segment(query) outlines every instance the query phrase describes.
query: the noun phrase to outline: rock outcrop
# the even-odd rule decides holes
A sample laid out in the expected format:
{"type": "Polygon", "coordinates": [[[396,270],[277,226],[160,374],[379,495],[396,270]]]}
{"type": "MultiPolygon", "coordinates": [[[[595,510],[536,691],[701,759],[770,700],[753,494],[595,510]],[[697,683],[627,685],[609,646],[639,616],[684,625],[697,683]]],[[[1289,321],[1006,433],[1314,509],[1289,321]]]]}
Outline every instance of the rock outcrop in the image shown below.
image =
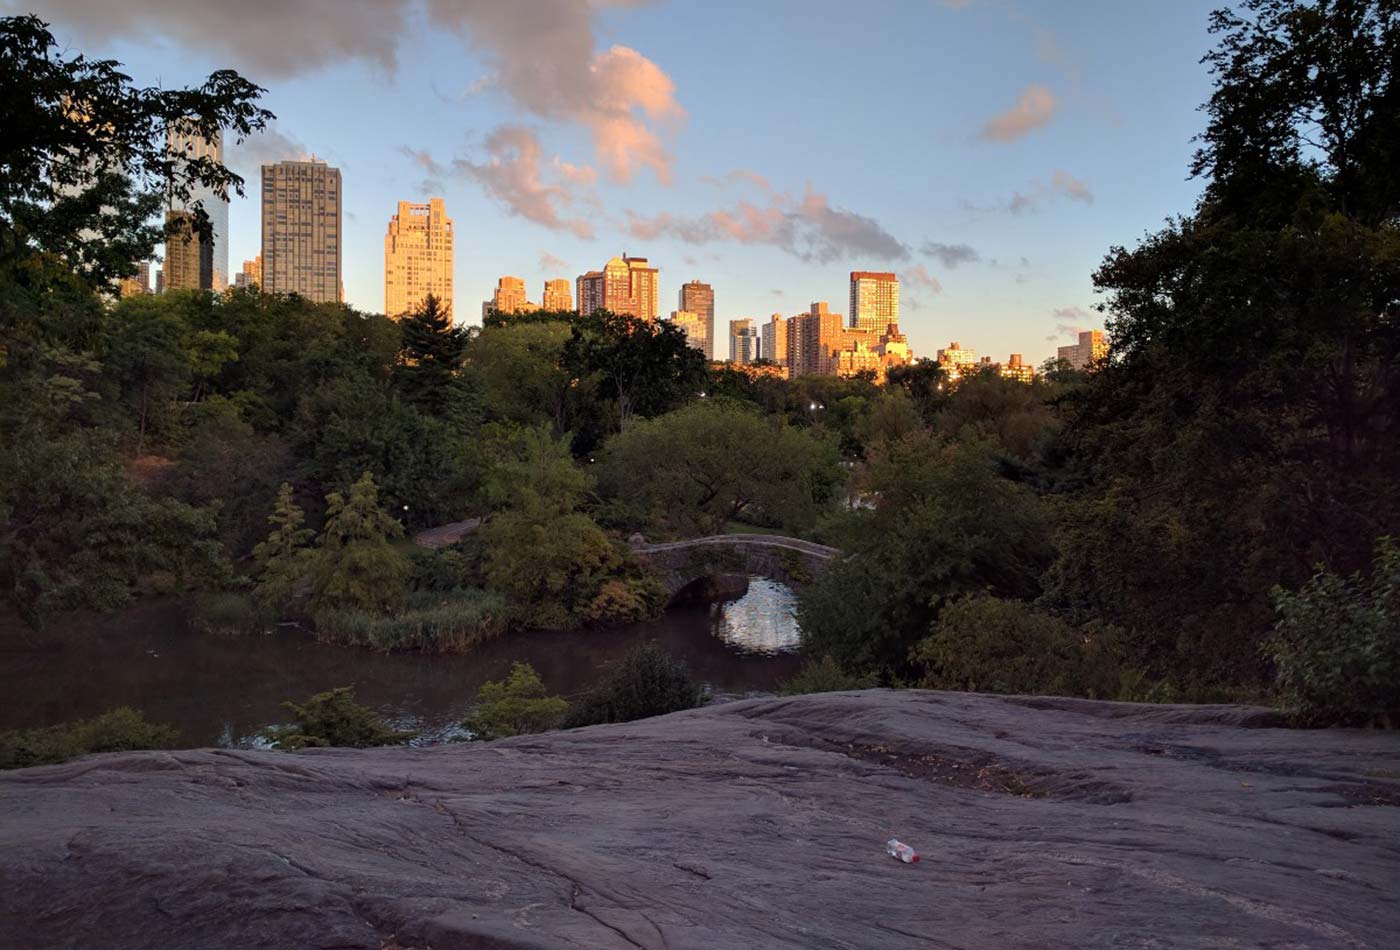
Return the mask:
{"type": "Polygon", "coordinates": [[[1394,948],[1400,943],[1400,738],[1383,732],[1280,730],[1267,711],[1240,707],[1149,706],[924,692],[871,691],[737,702],[636,723],[474,745],[287,753],[222,750],[104,755],[0,776],[0,945],[9,947],[158,948],[863,948],[919,946],[1009,948],[1394,948]],[[905,866],[885,856],[883,842],[894,834],[922,851],[922,862],[905,866]]]}

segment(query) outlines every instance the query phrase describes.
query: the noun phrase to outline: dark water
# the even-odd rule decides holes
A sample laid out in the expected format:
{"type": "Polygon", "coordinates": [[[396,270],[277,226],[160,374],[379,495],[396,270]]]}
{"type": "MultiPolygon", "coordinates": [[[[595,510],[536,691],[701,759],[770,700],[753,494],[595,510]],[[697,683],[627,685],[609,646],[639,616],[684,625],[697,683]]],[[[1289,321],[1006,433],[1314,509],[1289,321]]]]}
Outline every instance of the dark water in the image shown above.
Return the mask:
{"type": "Polygon", "coordinates": [[[355,686],[357,701],[375,708],[401,728],[419,729],[428,740],[452,735],[484,680],[503,678],[513,661],[533,664],[550,691],[576,697],[595,684],[606,668],[633,647],[652,639],[689,664],[693,678],[717,692],[768,691],[795,672],[799,664],[791,591],[770,581],[754,578],[745,598],[722,605],[676,608],[654,622],[613,629],[508,635],[461,656],[387,654],[319,644],[293,627],[268,636],[225,638],[200,634],[188,628],[182,607],[174,602],[145,604],[111,617],[78,617],[36,633],[12,618],[0,621],[0,730],[44,726],[98,714],[123,704],[140,710],[152,721],[178,725],[188,746],[246,744],[259,729],[287,719],[279,704],[340,686],[355,686]]]}

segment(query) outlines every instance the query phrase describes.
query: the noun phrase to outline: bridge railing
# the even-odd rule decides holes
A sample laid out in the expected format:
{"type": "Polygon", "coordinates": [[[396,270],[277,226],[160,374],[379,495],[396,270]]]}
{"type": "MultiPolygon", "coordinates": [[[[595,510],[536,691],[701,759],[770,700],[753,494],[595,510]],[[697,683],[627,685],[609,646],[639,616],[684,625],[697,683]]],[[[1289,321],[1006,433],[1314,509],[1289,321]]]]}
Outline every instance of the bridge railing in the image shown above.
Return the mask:
{"type": "Polygon", "coordinates": [[[632,544],[633,550],[640,554],[691,549],[699,547],[718,546],[763,547],[791,550],[824,560],[829,560],[841,556],[839,549],[796,538],[763,534],[727,534],[670,542],[632,544]]]}

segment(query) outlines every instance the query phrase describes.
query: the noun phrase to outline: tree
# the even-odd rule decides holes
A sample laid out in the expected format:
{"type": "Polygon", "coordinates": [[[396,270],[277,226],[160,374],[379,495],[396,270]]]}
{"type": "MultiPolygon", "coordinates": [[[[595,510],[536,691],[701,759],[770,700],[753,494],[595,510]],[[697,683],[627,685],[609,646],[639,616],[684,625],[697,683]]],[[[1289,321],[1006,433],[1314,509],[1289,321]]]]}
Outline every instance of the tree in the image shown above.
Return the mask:
{"type": "MultiPolygon", "coordinates": [[[[213,159],[176,156],[167,148],[167,129],[174,124],[210,139],[221,130],[236,142],[264,127],[273,115],[255,104],[263,90],[229,70],[216,72],[198,89],[135,88],[116,62],[65,55],[44,22],[33,16],[0,17],[0,86],[7,91],[0,104],[0,126],[8,130],[0,145],[0,272],[10,272],[19,258],[36,253],[63,259],[94,288],[134,272],[134,262],[147,259],[163,235],[160,226],[151,222],[170,199],[188,200],[197,185],[209,188],[222,199],[232,190],[242,195],[242,179],[213,159]]],[[[197,225],[208,234],[208,216],[200,208],[197,225]]]]}
{"type": "Polygon", "coordinates": [[[669,654],[655,643],[647,643],[629,652],[571,714],[567,724],[574,727],[605,723],[626,722],[693,708],[701,704],[702,693],[690,678],[687,665],[669,654]]]}
{"type": "Polygon", "coordinates": [[[1206,58],[1216,81],[1192,171],[1207,181],[1195,210],[1131,249],[1113,248],[1096,275],[1113,341],[1109,361],[1066,399],[1071,416],[1056,454],[1066,460],[1062,482],[1080,489],[1068,511],[1114,510],[1143,529],[1117,535],[1070,520],[1049,596],[1058,607],[1087,610],[1125,627],[1157,634],[1162,673],[1198,683],[1264,682],[1258,647],[1270,620],[1269,590],[1300,585],[1319,561],[1346,573],[1366,563],[1370,540],[1400,527],[1400,271],[1400,175],[1400,126],[1393,50],[1400,47],[1400,14],[1391,3],[1246,0],[1238,12],[1220,11],[1211,20],[1220,43],[1206,58]],[[1137,595],[1120,600],[1101,592],[1102,577],[1137,595]]]}
{"type": "Polygon", "coordinates": [[[613,504],[620,521],[682,535],[723,533],[728,522],[738,518],[797,531],[807,530],[834,499],[844,479],[834,447],[819,437],[764,417],[745,405],[707,398],[653,419],[641,421],[607,441],[600,464],[600,490],[613,504]]]}
{"type": "Polygon", "coordinates": [[[378,506],[378,491],[372,476],[367,472],[351,487],[348,497],[336,491],[328,495],[327,519],[320,535],[312,569],[313,595],[319,607],[347,607],[370,611],[387,611],[402,600],[411,565],[406,555],[390,542],[403,536],[402,526],[378,506]]]}
{"type": "Polygon", "coordinates": [[[481,393],[484,413],[489,420],[522,425],[551,424],[556,436],[561,435],[570,427],[578,387],[570,387],[570,376],[562,364],[563,349],[573,333],[568,323],[532,321],[485,327],[471,342],[467,354],[467,368],[472,383],[481,393]]]}
{"type": "Polygon", "coordinates": [[[1038,499],[1026,488],[998,475],[994,457],[980,444],[940,447],[927,433],[920,433],[887,445],[871,458],[866,485],[875,510],[852,513],[837,531],[837,544],[848,555],[799,593],[798,617],[805,649],[816,655],[830,654],[840,665],[854,671],[883,670],[898,676],[911,672],[909,650],[927,633],[942,609],[962,596],[983,591],[1004,598],[1031,600],[1041,592],[1038,580],[1053,556],[1049,519],[1038,499]]]}
{"type": "Polygon", "coordinates": [[[401,319],[402,343],[392,377],[394,386],[404,400],[432,417],[461,420],[468,411],[469,391],[462,373],[462,365],[469,338],[466,328],[454,326],[450,309],[431,293],[419,308],[401,319]]]}
{"type": "Polygon", "coordinates": [[[981,692],[1085,696],[1091,698],[1113,698],[1119,683],[1111,643],[1102,642],[1104,633],[1077,630],[1063,620],[1021,602],[976,595],[955,602],[941,612],[929,636],[914,647],[913,658],[926,669],[919,685],[928,688],[981,692]]]}
{"type": "Polygon", "coordinates": [[[283,482],[278,492],[275,508],[266,520],[273,527],[267,538],[254,548],[253,556],[258,569],[258,581],[255,594],[262,603],[273,610],[282,610],[295,598],[298,588],[308,577],[313,553],[309,546],[316,532],[303,527],[305,514],[295,502],[291,485],[283,482]]]}
{"type": "Polygon", "coordinates": [[[547,515],[510,511],[496,515],[478,532],[485,548],[484,569],[488,587],[506,595],[515,607],[520,625],[528,628],[565,629],[585,618],[602,585],[625,568],[625,559],[599,527],[587,516],[577,512],[547,515]]]}
{"type": "Polygon", "coordinates": [[[413,738],[416,733],[393,729],[371,710],[354,702],[354,688],[346,686],[314,695],[303,704],[284,702],[282,706],[296,717],[294,724],[272,727],[263,731],[263,735],[278,750],[296,750],[312,747],[334,747],[365,748],[404,743],[413,738]]]}
{"type": "Polygon", "coordinates": [[[1263,648],[1275,667],[1278,689],[1303,722],[1317,724],[1380,722],[1393,728],[1400,720],[1400,538],[1379,538],[1369,578],[1359,572],[1344,578],[1321,567],[1296,593],[1277,588],[1273,594],[1278,619],[1263,648]]]}
{"type": "Polygon", "coordinates": [[[506,680],[485,682],[479,690],[476,707],[463,725],[473,733],[473,738],[487,740],[548,731],[560,727],[569,711],[569,704],[561,697],[548,695],[538,673],[528,663],[514,663],[506,680]]]}
{"type": "Polygon", "coordinates": [[[602,387],[603,395],[615,401],[618,429],[625,431],[636,416],[651,416],[665,412],[698,393],[705,379],[704,355],[689,345],[683,331],[669,322],[649,320],[600,310],[573,321],[571,338],[563,349],[563,365],[578,379],[596,375],[602,387]]]}

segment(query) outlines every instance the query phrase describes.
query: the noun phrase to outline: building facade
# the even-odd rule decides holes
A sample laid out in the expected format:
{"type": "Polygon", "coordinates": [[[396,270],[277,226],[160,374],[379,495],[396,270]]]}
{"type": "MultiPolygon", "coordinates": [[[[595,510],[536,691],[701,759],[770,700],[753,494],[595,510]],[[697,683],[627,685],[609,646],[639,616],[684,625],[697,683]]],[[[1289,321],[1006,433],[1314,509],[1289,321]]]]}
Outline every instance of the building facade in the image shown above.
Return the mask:
{"type": "Polygon", "coordinates": [[[670,322],[679,328],[685,333],[688,345],[699,350],[710,360],[713,349],[713,342],[709,336],[710,324],[701,314],[682,310],[670,313],[670,322]]]}
{"type": "Polygon", "coordinates": [[[553,312],[559,312],[573,310],[573,304],[568,279],[558,278],[545,281],[541,305],[542,310],[553,312]]]}
{"type": "Polygon", "coordinates": [[[763,328],[761,347],[761,354],[762,358],[780,366],[788,366],[787,354],[788,322],[780,313],[773,313],[763,328]]]}
{"type": "Polygon", "coordinates": [[[697,314],[706,324],[705,338],[707,342],[705,353],[707,359],[713,360],[714,322],[714,293],[711,285],[695,280],[684,283],[679,291],[678,312],[682,311],[697,314]]]}
{"type": "Polygon", "coordinates": [[[269,293],[295,293],[315,302],[339,302],[343,297],[342,268],[341,173],[323,161],[314,159],[307,161],[287,161],[262,165],[262,289],[269,293]]]}
{"type": "Polygon", "coordinates": [[[396,213],[390,219],[384,241],[385,314],[393,319],[418,310],[429,295],[435,296],[452,314],[454,298],[453,268],[454,256],[453,222],[446,214],[443,198],[431,198],[427,204],[398,201],[396,213]]]}
{"type": "MultiPolygon", "coordinates": [[[[173,211],[193,211],[198,205],[210,219],[211,233],[209,240],[210,274],[209,285],[203,289],[223,291],[230,284],[229,252],[229,202],[204,185],[195,184],[186,200],[170,196],[169,209],[173,211]]],[[[206,159],[219,164],[223,164],[222,133],[216,133],[212,139],[206,139],[183,122],[173,122],[167,130],[167,151],[177,163],[198,159],[206,159]]]]}
{"type": "Polygon", "coordinates": [[[1012,353],[1006,363],[1000,364],[999,372],[1002,377],[1029,384],[1034,381],[1035,375],[1034,367],[1023,362],[1022,354],[1012,353]]]}
{"type": "Polygon", "coordinates": [[[870,331],[878,335],[884,334],[890,325],[897,325],[899,321],[899,283],[895,273],[856,271],[850,273],[850,324],[852,328],[870,331]]]}
{"type": "Polygon", "coordinates": [[[533,311],[537,309],[535,305],[527,299],[525,280],[512,276],[502,276],[498,280],[492,299],[483,303],[482,312],[484,318],[492,310],[502,314],[513,314],[533,311]]]}
{"type": "Polygon", "coordinates": [[[656,320],[659,312],[659,272],[644,258],[630,257],[625,254],[620,258],[612,258],[601,271],[591,271],[577,278],[578,313],[582,316],[603,309],[618,314],[628,314],[641,319],[656,320]]]}
{"type": "Polygon", "coordinates": [[[958,380],[961,376],[977,372],[978,358],[975,349],[962,347],[958,341],[951,341],[948,347],[937,350],[936,358],[949,380],[958,380]]]}
{"type": "Polygon", "coordinates": [[[122,278],[119,282],[118,297],[124,298],[143,295],[151,293],[150,281],[151,275],[151,265],[149,261],[142,261],[137,264],[137,273],[130,277],[122,278]]]}
{"type": "Polygon", "coordinates": [[[244,260],[240,271],[235,277],[235,286],[253,289],[260,288],[262,284],[262,257],[260,253],[251,260],[244,260]]]}
{"type": "Polygon", "coordinates": [[[166,212],[165,239],[164,286],[167,290],[212,290],[214,269],[212,241],[198,232],[194,211],[171,210],[166,212]]]}
{"type": "Polygon", "coordinates": [[[748,318],[744,318],[729,321],[729,347],[730,359],[734,364],[745,365],[753,362],[756,357],[756,347],[757,337],[752,319],[748,318]]]}
{"type": "Polygon", "coordinates": [[[1058,348],[1057,359],[1068,363],[1074,369],[1085,370],[1108,354],[1108,341],[1103,331],[1092,330],[1079,332],[1077,344],[1058,348]]]}

